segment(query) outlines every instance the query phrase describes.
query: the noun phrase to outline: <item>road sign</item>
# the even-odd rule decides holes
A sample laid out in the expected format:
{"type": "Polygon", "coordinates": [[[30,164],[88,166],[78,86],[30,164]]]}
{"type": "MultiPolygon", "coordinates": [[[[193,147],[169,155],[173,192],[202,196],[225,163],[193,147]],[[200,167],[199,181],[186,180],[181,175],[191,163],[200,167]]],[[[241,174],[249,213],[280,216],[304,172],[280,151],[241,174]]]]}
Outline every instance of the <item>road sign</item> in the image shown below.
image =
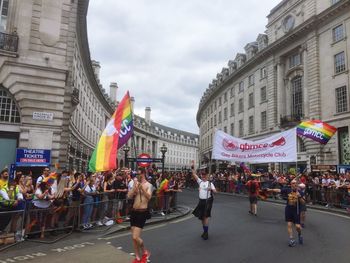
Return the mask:
{"type": "Polygon", "coordinates": [[[139,155],[137,159],[139,160],[143,160],[140,162],[139,161],[137,162],[138,166],[145,167],[146,167],[150,166],[150,164],[149,160],[152,159],[150,155],[146,153],[143,153],[139,155]]]}

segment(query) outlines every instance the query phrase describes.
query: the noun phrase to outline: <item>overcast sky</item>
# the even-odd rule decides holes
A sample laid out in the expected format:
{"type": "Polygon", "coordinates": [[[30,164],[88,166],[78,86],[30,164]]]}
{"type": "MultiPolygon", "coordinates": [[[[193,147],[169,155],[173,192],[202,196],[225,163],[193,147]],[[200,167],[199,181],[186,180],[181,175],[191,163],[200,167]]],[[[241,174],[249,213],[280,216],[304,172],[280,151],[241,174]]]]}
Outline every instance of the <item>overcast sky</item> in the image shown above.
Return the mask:
{"type": "Polygon", "coordinates": [[[282,0],[219,0],[215,1],[187,0],[90,0],[88,15],[88,23],[89,43],[92,59],[99,61],[101,66],[100,79],[105,89],[109,92],[109,82],[117,82],[119,87],[117,96],[119,101],[128,89],[135,100],[135,114],[144,117],[144,110],[147,106],[151,107],[151,119],[156,122],[170,127],[198,134],[198,127],[196,121],[196,116],[200,99],[203,93],[216,75],[223,67],[227,67],[227,62],[235,57],[237,52],[244,52],[244,46],[249,42],[255,41],[259,33],[264,33],[267,22],[267,16],[272,8],[282,0]]]}

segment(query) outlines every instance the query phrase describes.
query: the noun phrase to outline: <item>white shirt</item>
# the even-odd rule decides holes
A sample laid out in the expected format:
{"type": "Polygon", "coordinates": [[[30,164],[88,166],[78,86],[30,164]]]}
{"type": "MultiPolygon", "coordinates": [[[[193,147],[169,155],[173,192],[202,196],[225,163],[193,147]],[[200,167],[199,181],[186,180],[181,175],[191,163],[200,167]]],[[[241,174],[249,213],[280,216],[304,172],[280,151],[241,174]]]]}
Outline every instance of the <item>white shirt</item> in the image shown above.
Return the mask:
{"type": "MultiPolygon", "coordinates": [[[[45,199],[38,199],[36,196],[35,199],[33,201],[34,206],[38,207],[39,208],[47,208],[51,205],[51,201],[46,199],[48,197],[47,195],[43,198],[45,199]]],[[[39,187],[35,192],[36,195],[41,195],[42,193],[41,189],[39,187]]]]}
{"type": "Polygon", "coordinates": [[[215,186],[211,183],[208,181],[205,182],[198,178],[197,182],[199,186],[199,198],[202,199],[206,199],[211,197],[211,191],[208,191],[208,189],[210,189],[215,190],[215,186]]]}

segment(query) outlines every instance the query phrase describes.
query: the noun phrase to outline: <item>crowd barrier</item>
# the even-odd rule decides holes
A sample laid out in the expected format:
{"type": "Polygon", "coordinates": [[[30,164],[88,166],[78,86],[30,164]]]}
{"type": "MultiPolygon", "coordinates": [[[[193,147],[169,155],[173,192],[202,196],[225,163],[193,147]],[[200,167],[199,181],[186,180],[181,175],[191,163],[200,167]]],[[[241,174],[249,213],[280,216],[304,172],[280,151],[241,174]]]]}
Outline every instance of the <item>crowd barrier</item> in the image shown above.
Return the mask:
{"type": "MultiPolygon", "coordinates": [[[[318,185],[309,185],[311,186],[306,186],[305,191],[308,204],[309,203],[330,207],[343,208],[350,208],[350,189],[343,187],[338,188],[330,187],[322,187],[318,185]]],[[[243,182],[236,182],[228,180],[213,180],[214,183],[218,191],[222,192],[240,194],[247,194],[248,190],[243,182]]],[[[280,185],[273,182],[266,181],[261,183],[261,189],[271,188],[281,188],[280,185]]],[[[286,198],[275,194],[270,194],[269,197],[272,198],[286,198]]]]}
{"type": "MultiPolygon", "coordinates": [[[[129,214],[132,208],[133,200],[129,199],[108,198],[107,195],[99,195],[99,198],[86,198],[80,201],[62,200],[56,200],[47,208],[40,208],[34,207],[32,203],[27,203],[23,210],[13,210],[5,209],[0,203],[0,252],[17,243],[26,240],[47,243],[52,243],[67,236],[76,230],[88,233],[93,229],[101,231],[105,231],[111,226],[115,224],[120,224],[129,220],[129,214]]],[[[152,216],[166,220],[169,213],[176,211],[177,207],[177,192],[153,195],[149,203],[149,209],[152,216]]]]}

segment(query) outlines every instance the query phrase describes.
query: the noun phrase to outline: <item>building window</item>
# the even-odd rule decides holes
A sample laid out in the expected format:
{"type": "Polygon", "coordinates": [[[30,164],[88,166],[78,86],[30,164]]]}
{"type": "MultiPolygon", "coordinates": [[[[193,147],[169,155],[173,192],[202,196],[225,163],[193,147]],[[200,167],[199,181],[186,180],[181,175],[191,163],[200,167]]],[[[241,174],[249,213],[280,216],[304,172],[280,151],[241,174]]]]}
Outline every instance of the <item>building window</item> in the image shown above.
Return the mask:
{"type": "Polygon", "coordinates": [[[217,117],[215,113],[214,118],[214,126],[218,125],[217,124],[217,117]]]}
{"type": "Polygon", "coordinates": [[[336,89],[336,112],[338,113],[347,112],[348,110],[347,90],[346,86],[344,86],[336,89]]]}
{"type": "Polygon", "coordinates": [[[239,136],[242,137],[244,133],[243,122],[243,120],[239,120],[239,136]]]}
{"type": "Polygon", "coordinates": [[[226,106],[224,109],[224,120],[227,120],[228,119],[228,115],[227,112],[228,114],[227,108],[226,106]]]}
{"type": "Polygon", "coordinates": [[[213,128],[213,116],[210,121],[210,127],[213,128]]]}
{"type": "Polygon", "coordinates": [[[303,105],[302,86],[302,77],[300,76],[298,76],[293,79],[292,80],[292,116],[295,117],[299,117],[299,118],[303,116],[303,105]]]}
{"type": "Polygon", "coordinates": [[[255,133],[254,132],[254,118],[255,117],[251,116],[249,118],[249,134],[255,133]]]}
{"type": "Polygon", "coordinates": [[[260,91],[261,102],[265,102],[267,99],[266,86],[265,86],[261,88],[260,91]]]}
{"type": "Polygon", "coordinates": [[[345,71],[346,67],[345,66],[345,53],[343,52],[341,52],[339,53],[334,56],[335,60],[335,74],[341,73],[341,72],[345,71]]]}
{"type": "Polygon", "coordinates": [[[254,85],[255,80],[254,75],[250,75],[248,78],[248,80],[249,86],[254,85]]]}
{"type": "Polygon", "coordinates": [[[302,139],[298,137],[297,138],[297,152],[306,152],[306,148],[304,143],[302,139]]]}
{"type": "Polygon", "coordinates": [[[227,128],[228,127],[224,126],[224,132],[227,133],[227,128]]]}
{"type": "Polygon", "coordinates": [[[230,133],[233,137],[234,133],[234,123],[231,123],[230,126],[230,133]]]}
{"type": "Polygon", "coordinates": [[[261,79],[268,77],[267,76],[267,74],[266,67],[264,67],[260,69],[260,75],[261,79]]]}
{"type": "Polygon", "coordinates": [[[337,131],[338,134],[339,160],[341,164],[345,164],[349,165],[350,163],[350,143],[349,130],[347,126],[343,127],[339,127],[337,131]]]}
{"type": "Polygon", "coordinates": [[[224,102],[227,102],[227,92],[225,92],[224,95],[224,102]]]}
{"type": "Polygon", "coordinates": [[[301,55],[299,54],[295,54],[289,57],[289,68],[292,68],[297,66],[301,64],[301,55]]]}
{"type": "Polygon", "coordinates": [[[222,121],[222,115],[221,111],[219,111],[218,120],[219,125],[222,121]]]}
{"type": "Polygon", "coordinates": [[[266,130],[267,128],[267,115],[266,111],[262,111],[264,112],[261,112],[261,130],[266,130]]]}
{"type": "Polygon", "coordinates": [[[18,110],[14,101],[6,90],[2,88],[0,88],[0,122],[13,123],[20,123],[20,115],[18,110]]]}
{"type": "Polygon", "coordinates": [[[218,109],[217,108],[217,101],[215,99],[214,106],[214,110],[218,109]]]}
{"type": "Polygon", "coordinates": [[[221,95],[218,99],[218,105],[221,106],[222,104],[222,102],[221,95]]]}
{"type": "Polygon", "coordinates": [[[231,117],[234,116],[234,103],[231,103],[230,108],[230,115],[231,117]]]}
{"type": "Polygon", "coordinates": [[[8,12],[9,0],[0,0],[0,13],[1,11],[0,20],[0,32],[5,32],[7,27],[7,20],[8,12]]]}
{"type": "Polygon", "coordinates": [[[242,98],[240,99],[239,100],[239,113],[243,112],[244,108],[243,102],[243,98],[242,98]]]}
{"type": "Polygon", "coordinates": [[[254,93],[250,93],[249,96],[248,104],[249,108],[255,107],[254,106],[254,93]]]}
{"type": "Polygon", "coordinates": [[[343,39],[344,37],[344,29],[343,24],[339,25],[337,27],[333,28],[332,32],[333,36],[333,42],[337,42],[343,39]]]}
{"type": "Polygon", "coordinates": [[[239,92],[243,92],[244,90],[244,83],[242,80],[239,84],[239,92]]]}
{"type": "Polygon", "coordinates": [[[230,97],[232,98],[234,95],[234,88],[233,86],[230,90],[230,97]]]}

